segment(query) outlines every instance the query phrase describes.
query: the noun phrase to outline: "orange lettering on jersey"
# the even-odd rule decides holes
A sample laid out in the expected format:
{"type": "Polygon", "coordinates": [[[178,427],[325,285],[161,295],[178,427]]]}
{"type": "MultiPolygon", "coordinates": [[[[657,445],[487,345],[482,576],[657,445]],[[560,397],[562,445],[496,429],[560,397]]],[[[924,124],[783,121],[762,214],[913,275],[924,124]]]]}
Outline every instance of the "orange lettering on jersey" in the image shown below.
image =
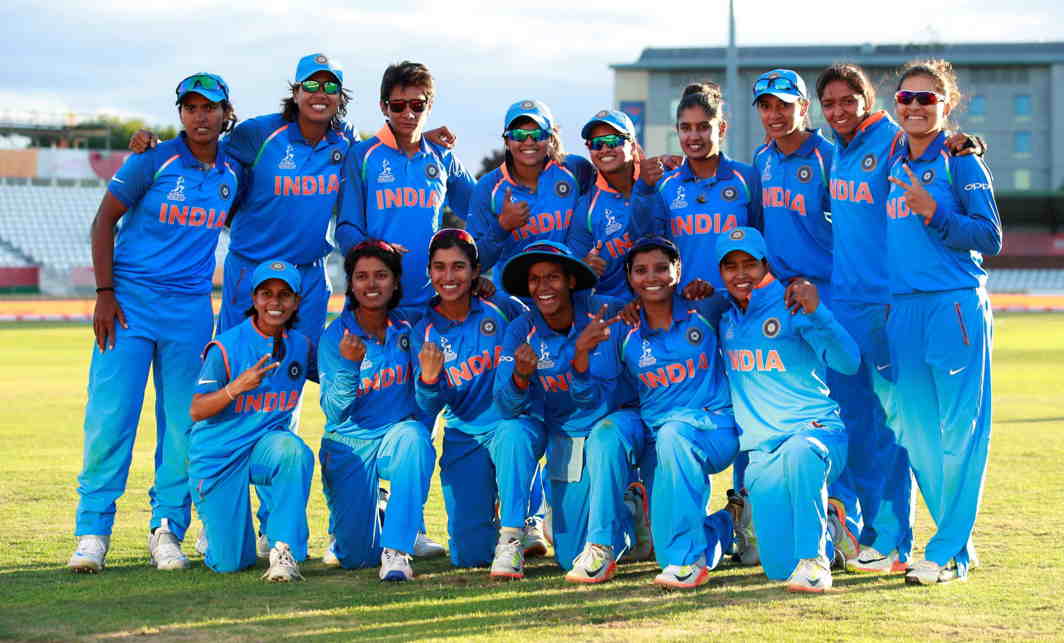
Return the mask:
{"type": "Polygon", "coordinates": [[[164,202],[160,204],[159,219],[159,223],[166,223],[166,219],[168,207],[168,203],[164,202]]]}
{"type": "Polygon", "coordinates": [[[777,351],[773,348],[766,353],[759,349],[753,351],[745,349],[729,350],[728,354],[732,370],[745,372],[754,371],[777,371],[784,372],[786,369],[777,351]]]}
{"type": "Polygon", "coordinates": [[[572,376],[569,372],[555,376],[549,375],[540,376],[540,381],[543,388],[546,392],[564,391],[568,391],[572,376]]]}
{"type": "Polygon", "coordinates": [[[674,216],[671,221],[671,227],[673,236],[696,234],[719,234],[737,226],[737,219],[732,213],[723,218],[721,213],[712,214],[702,214],[674,216]]]}
{"type": "Polygon", "coordinates": [[[262,412],[268,412],[273,411],[277,407],[278,397],[277,393],[273,392],[269,392],[264,395],[262,407],[262,412]]]}
{"type": "Polygon", "coordinates": [[[206,220],[207,213],[206,210],[200,207],[194,207],[190,210],[188,224],[189,226],[196,227],[203,226],[206,220]]]}
{"type": "Polygon", "coordinates": [[[653,389],[659,386],[667,387],[674,383],[678,384],[689,378],[695,378],[697,370],[707,370],[709,366],[709,361],[706,353],[702,352],[697,359],[689,358],[681,362],[670,363],[652,370],[645,371],[639,374],[640,379],[647,388],[653,389]]]}
{"type": "Polygon", "coordinates": [[[630,234],[626,232],[623,236],[607,241],[605,245],[609,253],[612,258],[617,258],[625,255],[634,243],[630,238],[630,234]]]}
{"type": "Polygon", "coordinates": [[[830,193],[832,199],[842,201],[848,201],[856,203],[864,202],[870,204],[874,202],[869,185],[866,181],[862,181],[858,184],[852,180],[832,179],[830,182],[830,193]]]}
{"type": "Polygon", "coordinates": [[[168,224],[178,223],[182,225],[187,225],[187,218],[189,206],[184,206],[179,209],[175,206],[171,205],[170,207],[168,224]]]}

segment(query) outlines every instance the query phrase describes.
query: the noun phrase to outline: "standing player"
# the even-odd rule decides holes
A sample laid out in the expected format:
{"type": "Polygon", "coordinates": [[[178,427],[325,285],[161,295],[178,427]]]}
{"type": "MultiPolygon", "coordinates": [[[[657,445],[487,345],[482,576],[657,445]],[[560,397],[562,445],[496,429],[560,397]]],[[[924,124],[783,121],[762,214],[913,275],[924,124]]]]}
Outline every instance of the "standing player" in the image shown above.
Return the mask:
{"type": "Polygon", "coordinates": [[[942,59],[911,62],[903,68],[895,96],[896,114],[905,134],[900,154],[890,168],[891,189],[887,201],[887,260],[893,304],[887,324],[891,361],[896,374],[895,423],[892,427],[909,454],[913,470],[937,529],[925,548],[924,559],[912,565],[905,581],[924,585],[966,579],[974,558],[971,536],[980,503],[991,432],[991,357],[992,317],[982,257],[1002,250],[1002,230],[989,171],[976,156],[950,157],[945,148],[947,119],[961,97],[951,65],[942,59]]]}
{"type": "Polygon", "coordinates": [[[98,290],[93,326],[96,339],[89,375],[83,466],[78,479],[79,500],[75,531],[79,543],[67,566],[78,572],[98,572],[104,568],[118,499],[125,489],[149,368],[153,371],[156,398],[156,478],[149,493],[152,507],[149,542],[152,564],[160,569],[182,569],[189,564],[180,547],[191,517],[186,460],[190,405],[198,366],[197,354],[211,337],[212,315],[210,296],[216,241],[239,188],[237,177],[218,144],[219,135],[235,122],[227,84],[217,75],[200,73],[181,80],[176,90],[179,115],[184,129],[180,136],[141,155],[131,156],[111,181],[92,226],[93,265],[98,290]]]}
{"type": "Polygon", "coordinates": [[[250,281],[253,303],[247,321],[219,335],[207,346],[190,411],[194,421],[189,440],[189,477],[199,514],[205,525],[209,546],[206,552],[206,565],[217,572],[233,572],[256,564],[256,537],[251,516],[248,485],[265,486],[272,491],[264,497],[271,517],[265,534],[270,544],[270,565],[263,577],[276,583],[302,579],[297,563],[307,557],[308,532],[306,509],[314,465],[313,453],[301,439],[289,430],[308,373],[316,367],[312,344],[294,326],[299,305],[300,275],[293,265],[282,261],[267,261],[256,268],[250,281]]]}
{"type": "Polygon", "coordinates": [[[828,396],[824,383],[826,366],[852,375],[861,361],[856,344],[820,302],[815,285],[804,279],[795,280],[786,289],[769,273],[764,240],[756,229],[740,226],[717,241],[716,258],[731,304],[718,329],[728,369],[736,420],[741,427],[740,448],[750,456],[746,479],[764,572],[771,579],[787,579],[788,591],[823,592],[831,587],[826,490],[846,464],[847,433],[839,417],[837,404],[828,396]]]}

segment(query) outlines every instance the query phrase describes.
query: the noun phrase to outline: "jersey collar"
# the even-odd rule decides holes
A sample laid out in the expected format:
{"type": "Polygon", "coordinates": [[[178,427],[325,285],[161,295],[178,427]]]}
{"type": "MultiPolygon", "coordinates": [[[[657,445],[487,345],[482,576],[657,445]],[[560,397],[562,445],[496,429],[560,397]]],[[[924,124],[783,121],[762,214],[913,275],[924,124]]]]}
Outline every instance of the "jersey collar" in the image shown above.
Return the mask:
{"type": "MultiPolygon", "coordinates": [[[[190,168],[199,168],[203,165],[191,152],[187,144],[187,132],[181,131],[178,138],[178,152],[181,156],[183,165],[190,168]]],[[[219,140],[213,166],[214,171],[224,171],[224,148],[221,140],[219,140]]]]}
{"type": "MultiPolygon", "coordinates": [[[[401,154],[402,152],[398,144],[394,133],[386,122],[378,131],[375,135],[381,143],[401,154]]],[[[423,136],[419,142],[419,153],[427,153],[427,147],[426,139],[423,136]]]]}
{"type": "MultiPolygon", "coordinates": [[[[619,194],[619,192],[610,186],[605,177],[605,174],[597,171],[595,184],[597,189],[606,192],[614,194],[619,194]]],[[[637,162],[633,162],[634,169],[633,174],[633,189],[635,183],[640,179],[640,164],[637,162]]]]}
{"type": "Polygon", "coordinates": [[[794,156],[808,157],[812,156],[817,145],[818,140],[821,136],[819,129],[808,128],[804,131],[811,133],[796,151],[788,155],[784,155],[777,145],[775,140],[771,140],[769,144],[775,153],[781,157],[794,156]]]}
{"type": "Polygon", "coordinates": [[[917,161],[928,161],[939,157],[944,149],[946,140],[950,133],[944,130],[937,135],[928,146],[920,157],[913,159],[910,154],[907,135],[904,141],[905,158],[917,161]]]}
{"type": "Polygon", "coordinates": [[[672,322],[669,329],[665,330],[661,329],[652,329],[646,317],[644,309],[641,306],[639,314],[641,326],[643,330],[643,334],[651,336],[667,332],[679,323],[683,322],[690,318],[691,314],[690,303],[679,294],[679,292],[674,292],[672,299],[672,322]]]}

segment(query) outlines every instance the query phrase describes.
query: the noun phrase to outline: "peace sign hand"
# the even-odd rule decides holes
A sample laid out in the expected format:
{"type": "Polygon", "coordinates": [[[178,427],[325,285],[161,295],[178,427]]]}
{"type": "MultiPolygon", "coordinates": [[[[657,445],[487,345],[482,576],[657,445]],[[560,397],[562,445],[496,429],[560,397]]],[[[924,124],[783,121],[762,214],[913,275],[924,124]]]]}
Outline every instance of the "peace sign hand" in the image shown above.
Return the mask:
{"type": "Polygon", "coordinates": [[[610,337],[610,326],[621,319],[621,315],[616,315],[608,319],[604,319],[607,311],[607,305],[603,304],[598,313],[592,316],[591,320],[576,339],[575,348],[577,353],[589,353],[600,344],[610,337]]]}
{"type": "Polygon", "coordinates": [[[937,209],[937,203],[930,193],[924,187],[922,183],[915,175],[907,164],[903,164],[902,167],[908,176],[910,181],[908,184],[903,181],[892,176],[888,177],[891,182],[905,190],[904,197],[909,209],[913,212],[923,217],[925,225],[929,224],[937,209]]]}
{"type": "Polygon", "coordinates": [[[266,365],[266,361],[271,357],[271,353],[267,353],[255,364],[243,372],[232,382],[227,386],[228,390],[233,396],[253,390],[259,386],[264,376],[270,371],[278,367],[281,362],[276,361],[266,365]]]}
{"type": "Polygon", "coordinates": [[[528,203],[523,201],[514,201],[512,198],[512,191],[510,187],[507,187],[504,194],[504,201],[502,211],[499,216],[499,224],[505,231],[509,232],[526,224],[531,214],[528,203]]]}
{"type": "Polygon", "coordinates": [[[339,343],[340,354],[346,359],[353,362],[361,363],[365,357],[366,347],[362,339],[345,328],[344,333],[339,343]]]}

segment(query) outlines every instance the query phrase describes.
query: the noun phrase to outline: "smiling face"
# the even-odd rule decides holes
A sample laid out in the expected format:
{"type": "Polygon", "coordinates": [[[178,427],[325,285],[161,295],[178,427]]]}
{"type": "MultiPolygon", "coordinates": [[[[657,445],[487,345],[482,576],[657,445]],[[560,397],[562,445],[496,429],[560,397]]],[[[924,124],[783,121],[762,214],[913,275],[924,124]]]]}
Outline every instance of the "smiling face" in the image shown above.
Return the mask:
{"type": "Polygon", "coordinates": [[[391,111],[387,103],[381,102],[382,113],[400,138],[415,140],[419,139],[428,120],[431,109],[431,102],[425,88],[418,86],[396,86],[391,89],[388,97],[388,101],[407,101],[404,110],[398,113],[391,111]],[[412,100],[425,101],[425,109],[416,113],[408,102],[412,100]]]}
{"type": "Polygon", "coordinates": [[[863,94],[856,90],[843,80],[835,80],[826,85],[820,97],[821,109],[825,119],[831,128],[841,137],[846,140],[851,139],[862,122],[869,114],[869,107],[863,94]]]}
{"type": "Polygon", "coordinates": [[[453,302],[469,297],[472,283],[479,277],[479,270],[472,267],[470,260],[462,250],[457,247],[450,247],[437,249],[430,258],[429,273],[430,281],[442,300],[446,302],[453,302]]]}
{"type": "Polygon", "coordinates": [[[693,106],[682,110],[677,120],[677,131],[682,150],[689,159],[709,159],[719,154],[721,141],[725,134],[727,125],[723,118],[718,116],[712,119],[708,118],[706,111],[700,106],[693,106]]]}
{"type": "Polygon", "coordinates": [[[197,93],[189,92],[182,99],[179,111],[181,121],[189,141],[201,145],[211,144],[217,140],[223,127],[225,114],[221,103],[212,102],[197,93]]]}
{"type": "Polygon", "coordinates": [[[566,274],[561,264],[553,261],[540,261],[530,267],[528,275],[528,289],[530,295],[541,314],[546,318],[572,308],[571,293],[576,285],[576,278],[566,274]]]}
{"type": "MultiPolygon", "coordinates": [[[[631,140],[626,139],[621,146],[612,148],[604,146],[597,150],[589,150],[590,158],[598,171],[607,174],[615,172],[623,168],[634,159],[634,148],[631,140]]],[[[597,123],[590,132],[591,138],[612,135],[624,135],[606,123],[597,123]]]]}
{"type": "MultiPolygon", "coordinates": [[[[896,102],[895,109],[898,122],[910,137],[921,138],[935,135],[946,127],[947,118],[952,108],[950,104],[941,100],[933,105],[921,105],[918,100],[913,100],[907,105],[896,102]]],[[[899,90],[918,92],[934,92],[944,94],[943,90],[933,78],[920,74],[907,77],[900,85],[899,90]]]]}
{"type": "Polygon", "coordinates": [[[757,101],[757,110],[766,134],[773,139],[781,139],[794,133],[801,128],[808,109],[808,102],[803,100],[790,103],[786,102],[775,96],[766,94],[759,97],[757,101]]]}
{"type": "Polygon", "coordinates": [[[636,296],[644,302],[658,302],[670,300],[680,279],[680,269],[679,262],[672,262],[667,254],[662,250],[655,248],[634,255],[631,259],[631,268],[628,276],[629,284],[636,296]]]}
{"type": "Polygon", "coordinates": [[[723,283],[731,296],[740,301],[748,301],[753,290],[761,283],[768,271],[766,263],[741,250],[736,250],[729,253],[721,260],[719,268],[723,283]]]}
{"type": "MultiPolygon", "coordinates": [[[[301,119],[318,124],[328,124],[338,111],[341,97],[340,93],[330,95],[325,93],[323,86],[313,93],[306,92],[300,84],[294,91],[293,98],[298,108],[301,119]]],[[[320,83],[331,82],[338,82],[336,77],[328,71],[318,71],[305,80],[316,80],[320,83]]]]}
{"type": "Polygon", "coordinates": [[[365,256],[359,258],[352,270],[351,281],[351,292],[360,308],[367,310],[377,310],[386,309],[396,288],[396,279],[394,274],[386,264],[376,257],[365,256]]]}
{"type": "MultiPolygon", "coordinates": [[[[539,168],[545,164],[548,152],[549,137],[539,142],[527,137],[524,141],[515,141],[504,137],[505,144],[512,157],[515,164],[532,168],[539,168]]],[[[517,119],[510,125],[509,130],[532,130],[541,129],[531,118],[523,117],[517,119]]]]}
{"type": "Polygon", "coordinates": [[[291,290],[290,286],[284,281],[280,279],[269,279],[258,286],[252,296],[252,301],[256,314],[255,323],[264,334],[273,335],[279,333],[298,308],[299,296],[291,290]]]}

